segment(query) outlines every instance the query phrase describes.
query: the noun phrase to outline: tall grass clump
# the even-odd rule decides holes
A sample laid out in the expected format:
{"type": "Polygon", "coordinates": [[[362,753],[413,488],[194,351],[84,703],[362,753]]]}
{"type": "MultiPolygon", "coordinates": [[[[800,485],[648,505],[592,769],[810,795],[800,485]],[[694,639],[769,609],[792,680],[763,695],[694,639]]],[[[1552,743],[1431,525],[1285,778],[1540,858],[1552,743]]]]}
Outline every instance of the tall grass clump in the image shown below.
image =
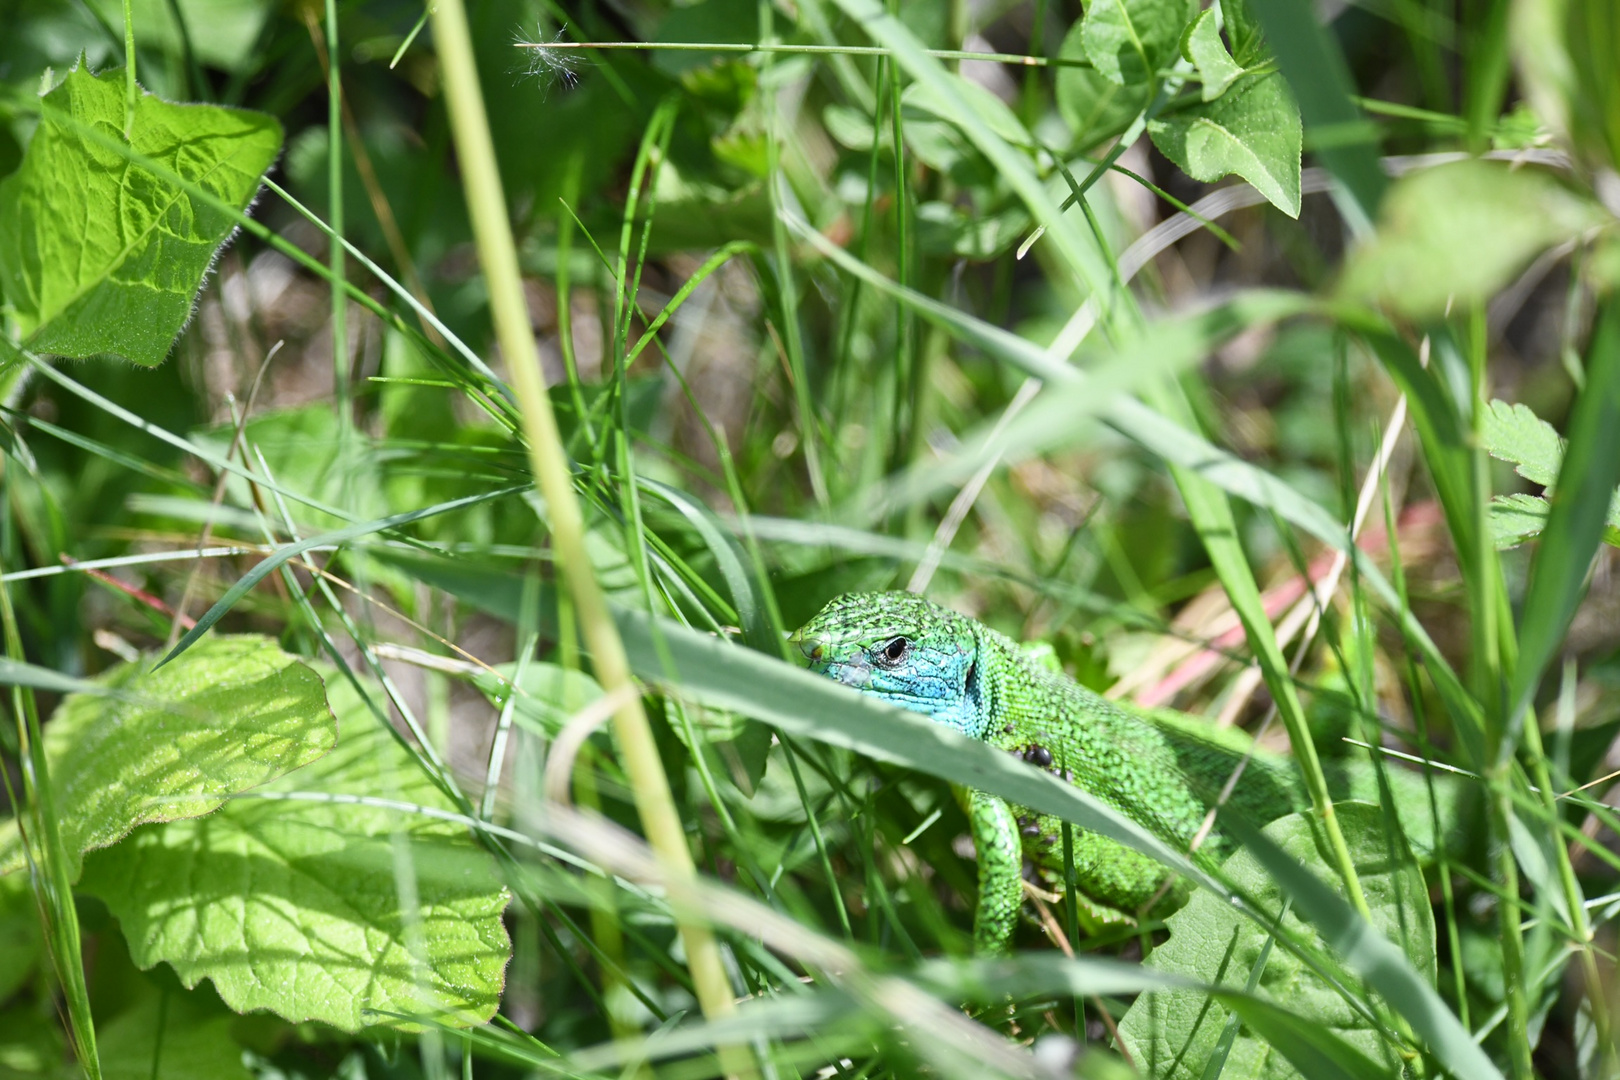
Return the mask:
{"type": "Polygon", "coordinates": [[[1620,14],[1608,0],[1421,0],[1326,7],[1285,0],[1142,0],[463,3],[90,0],[18,6],[0,37],[0,684],[0,1077],[738,1077],[1617,1077],[1615,780],[1620,670],[1620,14]],[[796,668],[786,636],[841,592],[910,588],[1039,648],[1083,686],[1146,710],[1173,710],[1263,774],[1299,777],[1296,812],[1266,823],[1221,803],[1194,844],[1173,843],[1108,798],[796,668]],[[1098,832],[1160,863],[1181,905],[1114,913],[1030,881],[1010,957],[974,956],[970,787],[1062,819],[1072,881],[1077,830],[1098,832]]]}

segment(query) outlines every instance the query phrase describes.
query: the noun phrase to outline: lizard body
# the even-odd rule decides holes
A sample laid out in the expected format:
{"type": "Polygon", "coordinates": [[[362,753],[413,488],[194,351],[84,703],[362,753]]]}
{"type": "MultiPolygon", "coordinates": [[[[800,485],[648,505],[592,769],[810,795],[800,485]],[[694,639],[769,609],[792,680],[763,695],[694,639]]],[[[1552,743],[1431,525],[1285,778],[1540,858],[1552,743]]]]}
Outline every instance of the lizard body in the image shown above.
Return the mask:
{"type": "MultiPolygon", "coordinates": [[[[976,621],[907,592],[847,594],[832,601],[791,638],[810,669],[888,703],[919,713],[1074,783],[1185,851],[1198,833],[1211,803],[1245,755],[1246,739],[1177,714],[1145,713],[1104,698],[1079,685],[1027,648],[976,621]]],[[[975,918],[975,945],[978,952],[1003,952],[1011,945],[1027,876],[1060,891],[1065,877],[1061,821],[976,790],[966,799],[978,861],[979,895],[975,918]]],[[[1077,889],[1087,900],[1113,911],[1169,910],[1186,900],[1185,882],[1166,883],[1167,871],[1151,859],[1102,836],[1076,828],[1071,831],[1077,889]]],[[[1253,752],[1228,803],[1258,824],[1309,807],[1303,784],[1286,759],[1253,752]]],[[[1341,774],[1334,797],[1371,793],[1370,784],[1352,784],[1341,774]]],[[[1217,832],[1206,840],[1201,851],[1219,859],[1229,848],[1217,832]]],[[[1413,822],[1425,837],[1434,835],[1426,822],[1413,822]]]]}

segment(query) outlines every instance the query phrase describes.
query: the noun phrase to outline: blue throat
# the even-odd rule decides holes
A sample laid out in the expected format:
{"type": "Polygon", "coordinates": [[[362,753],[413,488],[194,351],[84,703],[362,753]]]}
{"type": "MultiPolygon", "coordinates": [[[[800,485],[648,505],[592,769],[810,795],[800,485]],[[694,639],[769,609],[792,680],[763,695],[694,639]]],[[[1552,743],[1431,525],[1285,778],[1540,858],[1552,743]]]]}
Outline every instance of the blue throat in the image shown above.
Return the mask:
{"type": "Polygon", "coordinates": [[[986,739],[989,725],[989,710],[985,708],[984,689],[978,666],[971,654],[957,654],[939,670],[925,674],[913,670],[897,678],[898,673],[880,671],[860,663],[829,665],[825,674],[887,704],[927,716],[934,721],[975,739],[986,739]]]}

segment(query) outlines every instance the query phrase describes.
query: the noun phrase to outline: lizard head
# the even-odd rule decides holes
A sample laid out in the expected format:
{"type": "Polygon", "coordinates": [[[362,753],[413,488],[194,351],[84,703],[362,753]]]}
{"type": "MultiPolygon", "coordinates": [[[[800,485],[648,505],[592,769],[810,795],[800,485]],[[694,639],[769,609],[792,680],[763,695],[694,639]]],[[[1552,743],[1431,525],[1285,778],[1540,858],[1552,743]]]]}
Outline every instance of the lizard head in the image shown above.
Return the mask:
{"type": "Polygon", "coordinates": [[[982,703],[977,625],[971,619],[908,592],[848,593],[833,600],[789,639],[811,670],[893,705],[923,714],[973,737],[981,737],[987,720],[982,703]]]}

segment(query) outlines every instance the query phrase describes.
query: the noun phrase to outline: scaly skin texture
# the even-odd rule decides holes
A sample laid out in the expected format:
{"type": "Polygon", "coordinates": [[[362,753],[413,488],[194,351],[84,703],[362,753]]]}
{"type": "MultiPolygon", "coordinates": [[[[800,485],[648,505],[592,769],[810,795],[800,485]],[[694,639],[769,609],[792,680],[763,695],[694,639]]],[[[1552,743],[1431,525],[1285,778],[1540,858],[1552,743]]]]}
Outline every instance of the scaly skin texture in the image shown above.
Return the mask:
{"type": "MultiPolygon", "coordinates": [[[[1244,744],[1190,720],[1134,712],[1083,688],[1024,647],[975,621],[910,593],[849,594],[835,599],[791,638],[810,669],[881,700],[922,714],[1063,777],[1185,850],[1203,823],[1208,807],[1242,757],[1244,744]]],[[[978,858],[979,897],[975,921],[976,950],[993,954],[1008,950],[1022,901],[1022,881],[1028,876],[1057,891],[1063,884],[1062,822],[985,793],[972,792],[968,806],[978,858]]],[[[1182,882],[1167,884],[1165,869],[1146,857],[1101,836],[1075,828],[1072,832],[1077,889],[1089,900],[1107,909],[1135,914],[1156,901],[1166,911],[1186,899],[1182,882]]],[[[1308,802],[1292,770],[1279,759],[1262,756],[1250,761],[1230,803],[1260,824],[1304,807],[1308,802]]],[[[1226,848],[1218,834],[1205,841],[1202,851],[1219,856],[1226,848]]]]}

